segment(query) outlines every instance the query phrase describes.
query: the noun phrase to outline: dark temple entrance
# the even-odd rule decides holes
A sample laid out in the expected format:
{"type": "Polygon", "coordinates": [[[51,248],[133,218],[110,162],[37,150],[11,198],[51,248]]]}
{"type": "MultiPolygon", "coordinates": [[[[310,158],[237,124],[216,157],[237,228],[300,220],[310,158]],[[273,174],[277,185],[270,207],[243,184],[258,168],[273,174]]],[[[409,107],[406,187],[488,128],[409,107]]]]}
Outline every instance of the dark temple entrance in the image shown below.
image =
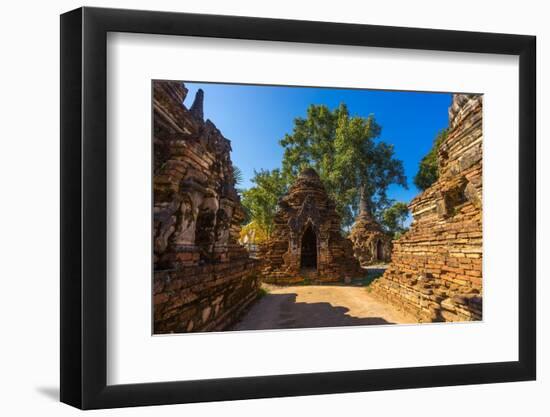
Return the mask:
{"type": "Polygon", "coordinates": [[[377,260],[383,260],[384,258],[383,243],[379,240],[377,241],[376,250],[376,254],[377,260]]]}
{"type": "Polygon", "coordinates": [[[301,260],[300,264],[301,268],[313,269],[317,269],[317,240],[316,235],[311,226],[309,223],[302,237],[301,252],[301,260]]]}

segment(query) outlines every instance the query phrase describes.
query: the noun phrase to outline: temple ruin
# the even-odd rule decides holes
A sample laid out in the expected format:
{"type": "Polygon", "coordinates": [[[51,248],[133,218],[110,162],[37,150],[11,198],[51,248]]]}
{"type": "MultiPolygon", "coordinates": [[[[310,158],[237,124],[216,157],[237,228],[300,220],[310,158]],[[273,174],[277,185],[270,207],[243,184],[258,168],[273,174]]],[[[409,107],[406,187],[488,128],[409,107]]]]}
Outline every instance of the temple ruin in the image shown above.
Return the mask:
{"type": "Polygon", "coordinates": [[[250,259],[247,252],[238,242],[240,227],[245,216],[235,186],[232,163],[230,157],[231,145],[211,121],[203,119],[203,92],[199,89],[190,110],[182,104],[188,92],[182,82],[164,81],[153,81],[154,139],[154,228],[153,232],[154,266],[154,334],[159,333],[222,330],[230,326],[257,295],[260,284],[256,260],[250,259]]]}
{"type": "Polygon", "coordinates": [[[375,221],[367,204],[362,200],[360,211],[351,229],[349,237],[353,244],[353,250],[355,256],[363,267],[370,265],[386,263],[390,261],[392,248],[392,237],[382,229],[381,225],[375,221]]]}
{"type": "Polygon", "coordinates": [[[340,227],[341,219],[335,209],[335,204],[329,197],[316,171],[309,167],[301,172],[287,194],[280,199],[278,208],[274,221],[274,229],[268,242],[262,247],[260,256],[263,260],[262,273],[264,282],[280,284],[291,284],[301,282],[330,282],[348,280],[363,274],[358,262],[354,257],[351,242],[342,236],[340,227]]]}
{"type": "Polygon", "coordinates": [[[481,320],[482,314],[482,95],[455,94],[449,112],[449,133],[439,150],[439,180],[410,202],[409,208],[414,219],[410,230],[394,243],[391,264],[382,277],[372,284],[374,294],[415,315],[420,322],[481,320]]]}

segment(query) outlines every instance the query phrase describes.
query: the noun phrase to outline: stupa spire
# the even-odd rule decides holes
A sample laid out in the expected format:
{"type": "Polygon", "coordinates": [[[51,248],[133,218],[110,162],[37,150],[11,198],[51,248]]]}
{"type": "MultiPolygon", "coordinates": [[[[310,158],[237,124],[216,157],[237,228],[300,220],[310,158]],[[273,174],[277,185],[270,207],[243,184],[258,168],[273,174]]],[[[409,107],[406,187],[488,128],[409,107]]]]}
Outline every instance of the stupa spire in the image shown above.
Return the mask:
{"type": "Polygon", "coordinates": [[[203,108],[204,94],[203,90],[202,89],[198,89],[195,96],[193,103],[190,109],[191,114],[196,118],[202,120],[204,120],[203,108]]]}

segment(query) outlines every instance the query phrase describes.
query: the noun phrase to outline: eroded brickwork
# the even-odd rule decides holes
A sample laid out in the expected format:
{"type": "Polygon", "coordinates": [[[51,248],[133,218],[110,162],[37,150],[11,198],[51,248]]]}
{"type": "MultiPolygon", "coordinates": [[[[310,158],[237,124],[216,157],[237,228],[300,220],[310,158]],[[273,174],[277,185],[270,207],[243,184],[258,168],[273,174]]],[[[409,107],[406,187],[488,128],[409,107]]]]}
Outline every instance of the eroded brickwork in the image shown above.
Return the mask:
{"type": "Polygon", "coordinates": [[[450,128],[448,136],[439,151],[439,180],[414,199],[409,206],[414,219],[411,229],[394,243],[391,264],[383,276],[372,284],[373,292],[382,298],[416,316],[419,321],[460,321],[481,320],[482,316],[482,95],[453,95],[453,101],[449,111],[450,128]]]}
{"type": "Polygon", "coordinates": [[[353,244],[353,248],[354,254],[362,266],[385,263],[390,261],[392,248],[392,239],[390,235],[384,232],[380,224],[375,221],[369,211],[365,209],[360,212],[355,221],[351,229],[349,237],[353,244]]]}
{"type": "Polygon", "coordinates": [[[340,229],[341,218],[336,212],[334,202],[330,200],[318,175],[313,169],[309,168],[301,173],[286,195],[281,198],[274,222],[274,230],[267,244],[262,247],[259,255],[263,260],[262,272],[264,281],[279,284],[288,284],[307,281],[316,282],[329,282],[340,281],[357,277],[363,274],[358,262],[354,257],[351,242],[342,236],[340,229]]]}
{"type": "Polygon", "coordinates": [[[203,91],[199,90],[190,109],[182,105],[188,91],[182,83],[169,81],[154,81],[153,86],[154,133],[154,226],[153,235],[154,257],[154,333],[221,330],[232,324],[241,312],[257,295],[259,284],[256,261],[249,258],[247,252],[238,242],[240,226],[245,216],[236,190],[230,154],[230,143],[210,120],[203,121],[203,91]]]}

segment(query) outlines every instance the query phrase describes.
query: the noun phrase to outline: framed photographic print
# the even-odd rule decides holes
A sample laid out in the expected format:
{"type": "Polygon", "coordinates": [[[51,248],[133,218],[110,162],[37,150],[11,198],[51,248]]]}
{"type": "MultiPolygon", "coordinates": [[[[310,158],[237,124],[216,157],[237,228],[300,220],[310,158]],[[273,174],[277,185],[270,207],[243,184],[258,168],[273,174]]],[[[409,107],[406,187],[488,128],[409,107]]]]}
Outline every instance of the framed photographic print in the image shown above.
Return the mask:
{"type": "Polygon", "coordinates": [[[61,15],[61,401],[85,409],[533,380],[536,374],[535,259],[535,38],[530,36],[145,11],[82,8],[61,15]]]}

